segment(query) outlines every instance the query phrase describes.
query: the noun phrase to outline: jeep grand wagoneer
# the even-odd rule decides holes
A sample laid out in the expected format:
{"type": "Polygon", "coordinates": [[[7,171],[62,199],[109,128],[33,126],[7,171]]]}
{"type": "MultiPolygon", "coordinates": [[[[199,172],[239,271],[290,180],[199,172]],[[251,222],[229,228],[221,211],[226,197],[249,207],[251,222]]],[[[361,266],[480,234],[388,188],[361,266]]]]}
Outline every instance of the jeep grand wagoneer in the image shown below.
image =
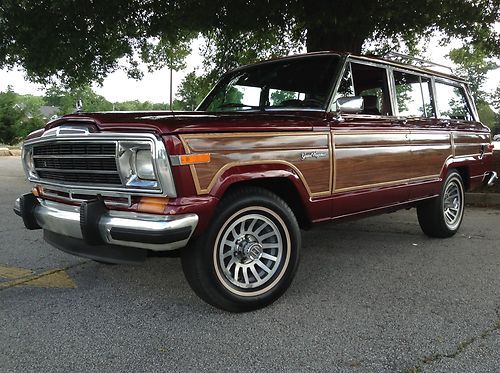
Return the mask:
{"type": "Polygon", "coordinates": [[[180,250],[184,273],[193,290],[209,304],[231,311],[246,311],[269,305],[288,289],[297,269],[301,239],[300,229],[320,222],[415,207],[422,230],[428,236],[446,238],[456,233],[461,223],[464,209],[464,191],[495,182],[497,176],[492,170],[491,131],[480,122],[466,82],[454,76],[383,59],[325,52],[282,58],[239,68],[224,75],[195,112],[126,112],[76,113],[48,123],[45,129],[31,134],[24,143],[22,157],[27,178],[33,185],[33,191],[17,200],[15,209],[29,229],[43,229],[45,240],[61,250],[103,262],[122,263],[143,261],[149,252],[180,250]]]}

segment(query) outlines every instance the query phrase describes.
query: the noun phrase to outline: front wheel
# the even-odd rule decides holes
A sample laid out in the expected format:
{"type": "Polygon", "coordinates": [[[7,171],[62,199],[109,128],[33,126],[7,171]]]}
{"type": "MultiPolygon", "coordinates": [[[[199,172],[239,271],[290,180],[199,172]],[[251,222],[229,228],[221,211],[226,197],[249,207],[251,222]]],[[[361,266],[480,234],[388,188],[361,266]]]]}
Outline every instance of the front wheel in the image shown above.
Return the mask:
{"type": "Polygon", "coordinates": [[[182,262],[184,273],[192,289],[204,300],[215,307],[234,312],[244,312],[264,307],[279,298],[290,285],[296,271],[299,259],[300,233],[296,218],[287,204],[280,198],[267,190],[258,188],[244,188],[224,198],[217,209],[213,222],[205,233],[182,251],[182,262]]]}
{"type": "Polygon", "coordinates": [[[464,212],[464,190],[463,181],[460,174],[454,170],[449,172],[444,182],[439,196],[429,201],[423,203],[417,207],[417,214],[419,223],[424,233],[431,237],[437,237],[444,238],[453,236],[458,230],[462,221],[464,212]]]}

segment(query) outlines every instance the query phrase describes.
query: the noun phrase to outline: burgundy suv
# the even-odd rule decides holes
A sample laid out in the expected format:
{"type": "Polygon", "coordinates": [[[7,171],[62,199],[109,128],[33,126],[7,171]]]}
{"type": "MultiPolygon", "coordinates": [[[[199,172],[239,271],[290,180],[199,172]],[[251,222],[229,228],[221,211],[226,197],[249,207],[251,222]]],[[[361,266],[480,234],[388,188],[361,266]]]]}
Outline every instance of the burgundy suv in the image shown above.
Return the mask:
{"type": "Polygon", "coordinates": [[[297,269],[301,239],[300,229],[320,222],[416,207],[419,223],[424,233],[433,237],[451,237],[460,227],[464,209],[464,192],[485,184],[493,184],[498,177],[492,170],[492,147],[490,130],[481,124],[466,82],[455,76],[383,59],[325,52],[282,58],[239,68],[224,75],[195,112],[125,112],[75,113],[48,123],[45,129],[33,133],[24,141],[22,158],[27,178],[33,185],[33,190],[16,201],[15,210],[28,229],[43,229],[45,241],[64,251],[103,262],[126,263],[143,261],[152,252],[176,251],[180,253],[184,272],[191,287],[206,302],[229,311],[246,311],[266,306],[281,296],[289,286],[297,269]]]}

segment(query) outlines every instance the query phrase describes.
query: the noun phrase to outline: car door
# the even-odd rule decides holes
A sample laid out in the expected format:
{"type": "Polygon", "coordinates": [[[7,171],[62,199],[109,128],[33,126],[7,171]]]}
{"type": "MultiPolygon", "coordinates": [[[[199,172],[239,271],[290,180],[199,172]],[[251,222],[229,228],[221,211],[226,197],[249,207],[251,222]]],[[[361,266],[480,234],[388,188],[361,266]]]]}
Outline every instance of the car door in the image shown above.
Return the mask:
{"type": "Polygon", "coordinates": [[[349,215],[365,211],[373,210],[405,203],[409,197],[407,186],[411,171],[411,152],[409,140],[409,130],[404,122],[393,115],[393,104],[391,100],[389,74],[388,70],[382,65],[366,61],[348,61],[333,100],[335,102],[336,98],[350,96],[362,96],[364,103],[363,111],[356,113],[338,115],[331,112],[330,117],[334,160],[332,213],[334,217],[349,215]]]}
{"type": "Polygon", "coordinates": [[[409,137],[411,153],[411,167],[408,171],[410,200],[415,200],[435,195],[439,192],[441,173],[446,162],[452,155],[452,132],[450,128],[436,119],[436,107],[432,88],[433,78],[428,75],[400,69],[394,69],[393,76],[396,107],[398,116],[409,130],[409,137]]]}

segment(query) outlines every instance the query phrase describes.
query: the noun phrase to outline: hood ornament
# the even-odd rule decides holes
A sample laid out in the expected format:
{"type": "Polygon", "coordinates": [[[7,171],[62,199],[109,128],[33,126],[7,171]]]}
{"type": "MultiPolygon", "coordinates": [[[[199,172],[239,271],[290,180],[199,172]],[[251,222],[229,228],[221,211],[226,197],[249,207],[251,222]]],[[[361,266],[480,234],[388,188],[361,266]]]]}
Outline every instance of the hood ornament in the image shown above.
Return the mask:
{"type": "Polygon", "coordinates": [[[83,108],[83,103],[81,99],[80,99],[76,101],[75,105],[76,111],[74,112],[78,113],[82,112],[83,108]]]}

